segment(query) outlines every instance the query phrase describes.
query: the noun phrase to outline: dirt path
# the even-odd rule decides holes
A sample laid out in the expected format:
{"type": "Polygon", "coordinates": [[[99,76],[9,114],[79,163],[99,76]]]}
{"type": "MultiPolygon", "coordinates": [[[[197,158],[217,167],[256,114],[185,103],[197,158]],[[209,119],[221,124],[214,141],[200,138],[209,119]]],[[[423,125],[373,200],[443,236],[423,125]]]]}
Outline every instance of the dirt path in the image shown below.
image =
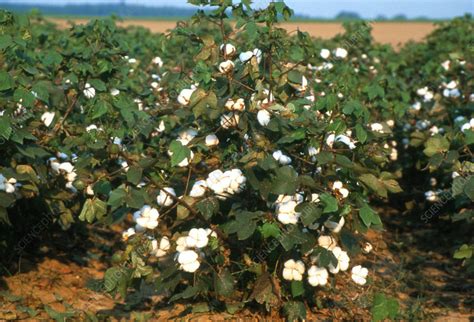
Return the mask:
{"type": "MultiPolygon", "coordinates": [[[[420,41],[436,27],[430,22],[376,22],[372,24],[373,29],[372,33],[376,41],[382,43],[397,46],[405,43],[411,40],[420,41]]],[[[293,31],[299,29],[308,33],[314,37],[320,37],[326,39],[330,38],[343,31],[342,23],[332,22],[293,22],[289,23],[282,23],[282,26],[289,31],[293,31]]],[[[147,27],[153,32],[164,32],[174,27],[177,22],[171,21],[135,20],[132,19],[121,22],[120,25],[125,26],[137,25],[147,27]]],[[[64,19],[51,18],[50,20],[62,27],[67,27],[68,21],[64,19]]],[[[88,21],[85,19],[74,19],[74,22],[82,24],[88,21]]]]}

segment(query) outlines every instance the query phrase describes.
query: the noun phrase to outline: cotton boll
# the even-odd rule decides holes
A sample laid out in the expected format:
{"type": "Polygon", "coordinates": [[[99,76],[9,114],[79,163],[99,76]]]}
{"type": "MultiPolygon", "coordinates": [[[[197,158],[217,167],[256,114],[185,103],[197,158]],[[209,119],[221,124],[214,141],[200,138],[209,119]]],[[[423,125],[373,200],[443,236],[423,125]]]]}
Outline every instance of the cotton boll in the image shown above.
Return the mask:
{"type": "Polygon", "coordinates": [[[260,125],[262,126],[266,126],[269,124],[271,117],[271,113],[266,110],[260,110],[257,114],[257,119],[260,125]]]}
{"type": "Polygon", "coordinates": [[[331,264],[329,265],[329,269],[332,274],[336,274],[340,271],[345,271],[348,269],[350,260],[349,255],[348,257],[347,252],[343,251],[340,247],[335,247],[332,251],[337,260],[338,261],[336,266],[335,267],[331,264]]]}
{"type": "Polygon", "coordinates": [[[351,277],[353,281],[357,284],[361,285],[365,285],[367,281],[366,279],[368,274],[368,269],[360,265],[356,265],[358,266],[353,267],[351,271],[351,277]]]}
{"type": "Polygon", "coordinates": [[[287,280],[292,281],[290,280],[301,281],[302,279],[302,275],[304,274],[305,268],[304,264],[301,260],[296,261],[292,259],[290,259],[284,263],[284,267],[283,272],[282,274],[284,279],[287,280]]]}
{"type": "Polygon", "coordinates": [[[74,166],[69,162],[64,162],[59,165],[58,170],[62,170],[67,173],[70,173],[74,171],[74,166]]]}
{"type": "Polygon", "coordinates": [[[127,240],[132,236],[136,234],[136,232],[134,228],[128,228],[128,230],[126,230],[126,231],[122,233],[122,239],[126,241],[127,240]]]}
{"type": "Polygon", "coordinates": [[[284,154],[283,154],[281,150],[278,150],[273,153],[273,158],[277,161],[282,165],[287,165],[291,163],[292,161],[292,159],[288,156],[284,154]]]}
{"type": "Polygon", "coordinates": [[[239,60],[243,63],[245,63],[250,60],[253,56],[253,52],[252,51],[248,51],[246,52],[242,52],[239,56],[239,60]]]}
{"type": "Polygon", "coordinates": [[[167,187],[162,189],[157,197],[157,203],[158,205],[167,207],[172,205],[174,202],[172,197],[169,196],[171,195],[175,197],[176,197],[176,194],[174,189],[170,187],[167,187]]]}
{"type": "Polygon", "coordinates": [[[211,147],[211,146],[215,146],[219,144],[219,140],[217,136],[214,134],[210,134],[206,136],[205,141],[206,146],[211,147]]]}
{"type": "Polygon", "coordinates": [[[325,49],[321,49],[320,54],[320,58],[321,56],[324,60],[325,59],[329,58],[330,54],[330,51],[329,50],[324,48],[325,49]]]}
{"type": "Polygon", "coordinates": [[[200,180],[195,182],[191,190],[189,195],[196,198],[201,197],[206,193],[207,185],[206,181],[204,180],[200,180]]]}
{"type": "Polygon", "coordinates": [[[335,222],[328,220],[324,223],[324,226],[331,230],[334,233],[339,233],[344,225],[345,224],[345,220],[343,216],[342,215],[339,221],[340,222],[335,222]]]}
{"type": "Polygon", "coordinates": [[[335,239],[333,237],[329,236],[321,236],[319,237],[318,238],[318,245],[324,248],[329,250],[333,250],[337,245],[337,243],[335,239]]]}
{"type": "Polygon", "coordinates": [[[371,131],[382,133],[384,132],[384,128],[382,124],[380,123],[373,123],[370,125],[371,131]]]}
{"type": "Polygon", "coordinates": [[[373,250],[373,246],[368,242],[366,242],[363,247],[362,249],[363,253],[368,254],[373,250]]]}
{"type": "Polygon", "coordinates": [[[234,113],[227,113],[229,114],[222,115],[220,121],[221,126],[225,129],[227,129],[233,127],[237,127],[240,119],[240,117],[238,114],[234,113]]]}
{"type": "Polygon", "coordinates": [[[157,56],[152,59],[152,63],[158,66],[158,68],[161,68],[163,65],[163,60],[161,59],[162,58],[157,56]]]}
{"type": "Polygon", "coordinates": [[[335,56],[339,58],[346,58],[348,54],[347,50],[343,48],[337,48],[335,51],[335,56]]]}
{"type": "Polygon", "coordinates": [[[308,271],[308,282],[311,286],[315,287],[319,285],[323,286],[327,284],[329,275],[327,269],[323,267],[319,267],[312,265],[308,271]]]}
{"type": "Polygon", "coordinates": [[[428,87],[425,87],[417,89],[416,93],[417,93],[418,96],[425,96],[428,92],[428,87]]]}
{"type": "Polygon", "coordinates": [[[450,62],[451,64],[450,60],[448,60],[444,61],[441,65],[447,72],[450,68],[450,62]]]}
{"type": "Polygon", "coordinates": [[[195,90],[196,89],[183,89],[178,96],[177,100],[181,105],[185,106],[189,105],[191,97],[195,90]]]}
{"type": "Polygon", "coordinates": [[[45,125],[47,127],[49,127],[52,123],[55,116],[55,113],[53,112],[46,112],[41,115],[41,120],[45,125]]]}
{"type": "Polygon", "coordinates": [[[180,236],[176,241],[176,249],[178,252],[182,252],[186,250],[187,250],[186,241],[187,236],[180,236]]]}
{"type": "Polygon", "coordinates": [[[188,272],[193,273],[200,267],[200,262],[198,261],[194,261],[194,262],[187,264],[185,264],[181,265],[181,269],[184,271],[188,272]]]}
{"type": "Polygon", "coordinates": [[[233,57],[236,53],[236,47],[231,44],[223,44],[220,46],[220,50],[222,54],[226,57],[233,57]]]}
{"type": "Polygon", "coordinates": [[[316,156],[319,152],[319,148],[316,148],[311,146],[309,147],[308,148],[308,155],[311,156],[316,156]]]}
{"type": "Polygon", "coordinates": [[[219,71],[224,74],[227,74],[232,72],[234,68],[235,65],[234,64],[230,59],[219,64],[219,71]]]}
{"type": "Polygon", "coordinates": [[[94,87],[93,87],[88,83],[85,84],[85,89],[83,91],[84,96],[88,99],[92,99],[96,95],[96,91],[94,87]]]}

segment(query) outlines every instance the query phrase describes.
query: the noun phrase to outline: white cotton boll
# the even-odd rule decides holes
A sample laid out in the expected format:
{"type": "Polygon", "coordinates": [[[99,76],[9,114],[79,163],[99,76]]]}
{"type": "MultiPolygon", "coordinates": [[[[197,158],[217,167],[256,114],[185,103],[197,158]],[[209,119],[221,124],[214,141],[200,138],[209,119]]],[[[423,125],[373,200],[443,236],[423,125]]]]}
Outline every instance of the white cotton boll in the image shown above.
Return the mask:
{"type": "Polygon", "coordinates": [[[185,264],[181,265],[181,269],[184,271],[188,272],[193,273],[200,267],[200,262],[196,260],[197,261],[191,262],[193,263],[185,264]]]}
{"type": "Polygon", "coordinates": [[[62,170],[66,172],[66,173],[70,173],[74,171],[74,166],[69,162],[64,162],[59,165],[58,170],[62,170]]]}
{"type": "Polygon", "coordinates": [[[434,191],[427,191],[426,193],[425,191],[425,196],[426,200],[432,202],[436,202],[438,199],[438,194],[434,191]]]}
{"type": "Polygon", "coordinates": [[[65,177],[68,182],[72,182],[76,180],[77,176],[77,174],[74,170],[73,172],[67,173],[65,177]]]}
{"type": "Polygon", "coordinates": [[[417,89],[416,93],[417,93],[418,96],[425,96],[428,92],[428,87],[425,87],[417,89]]]}
{"type": "Polygon", "coordinates": [[[84,96],[88,99],[95,97],[96,92],[94,87],[93,87],[88,83],[85,84],[85,89],[83,91],[84,96]]]}
{"type": "Polygon", "coordinates": [[[434,93],[430,91],[428,91],[424,96],[424,102],[430,102],[434,97],[434,93]]]}
{"type": "Polygon", "coordinates": [[[325,59],[329,58],[330,54],[330,50],[329,50],[325,48],[323,49],[321,49],[320,54],[320,58],[321,56],[324,60],[325,59]]]}
{"type": "Polygon", "coordinates": [[[309,147],[308,148],[308,155],[311,156],[316,156],[319,152],[319,148],[316,148],[311,146],[309,147]]]}
{"type": "Polygon", "coordinates": [[[229,57],[231,57],[235,55],[236,53],[236,49],[234,45],[227,43],[229,44],[224,44],[220,45],[220,50],[224,56],[229,57]]]}
{"type": "Polygon", "coordinates": [[[329,229],[334,233],[339,233],[344,225],[345,224],[345,220],[343,216],[342,215],[339,221],[340,222],[335,222],[328,220],[324,223],[324,226],[329,229]]]}
{"type": "Polygon", "coordinates": [[[455,170],[452,174],[452,179],[454,179],[460,176],[460,174],[456,171],[455,170]]]}
{"type": "Polygon", "coordinates": [[[198,228],[194,228],[189,231],[187,238],[186,236],[186,246],[189,248],[202,248],[206,246],[207,246],[209,240],[208,239],[207,231],[205,229],[201,228],[197,229],[198,228]]]}
{"type": "Polygon", "coordinates": [[[281,150],[277,150],[272,154],[273,158],[277,161],[282,165],[287,165],[291,163],[292,161],[292,159],[284,154],[283,154],[281,150]]]}
{"type": "Polygon", "coordinates": [[[77,189],[74,186],[72,182],[68,182],[65,184],[65,188],[69,190],[73,193],[77,193],[77,189]]]}
{"type": "Polygon", "coordinates": [[[46,112],[41,115],[41,120],[47,128],[48,127],[52,124],[52,123],[55,116],[55,113],[53,112],[46,112]]]}
{"type": "Polygon", "coordinates": [[[253,52],[252,51],[248,51],[246,52],[242,52],[239,56],[239,60],[243,63],[245,63],[250,60],[253,56],[253,52]]]}
{"type": "Polygon", "coordinates": [[[339,58],[346,58],[348,54],[347,50],[343,48],[337,48],[335,51],[335,56],[339,58]]]}
{"type": "Polygon", "coordinates": [[[205,141],[206,146],[211,147],[211,146],[215,146],[219,144],[219,140],[217,136],[214,134],[210,134],[206,136],[205,141]]]}
{"type": "Polygon", "coordinates": [[[163,59],[162,61],[161,57],[157,56],[152,59],[152,63],[156,65],[160,68],[163,66],[163,59]]]}
{"type": "Polygon", "coordinates": [[[94,196],[94,192],[93,187],[92,185],[88,185],[86,189],[86,194],[90,196],[94,196]]]}
{"type": "Polygon", "coordinates": [[[231,60],[227,60],[227,61],[222,62],[219,64],[219,68],[218,68],[220,72],[224,74],[231,73],[233,70],[235,65],[234,64],[231,60]]]}
{"type": "Polygon", "coordinates": [[[332,190],[338,190],[342,188],[343,187],[343,183],[340,181],[335,181],[332,186],[332,190]]]}
{"type": "Polygon", "coordinates": [[[126,241],[127,240],[132,236],[136,234],[135,229],[133,228],[128,228],[128,230],[126,230],[126,231],[122,233],[122,239],[126,241]]]}
{"type": "Polygon", "coordinates": [[[311,286],[315,287],[319,285],[323,286],[327,284],[329,275],[327,269],[323,267],[319,267],[312,265],[308,271],[308,282],[311,286]]]}
{"type": "Polygon", "coordinates": [[[411,108],[416,111],[419,111],[420,110],[422,106],[420,102],[415,102],[415,103],[411,105],[411,108]]]}
{"type": "Polygon", "coordinates": [[[9,194],[10,194],[14,193],[16,189],[15,187],[16,181],[17,183],[16,179],[12,178],[8,179],[4,176],[1,173],[0,176],[0,191],[4,191],[9,194]]]}
{"type": "Polygon", "coordinates": [[[133,64],[137,63],[137,60],[134,58],[129,58],[128,61],[129,64],[133,64]]]}
{"type": "Polygon", "coordinates": [[[207,185],[206,181],[202,180],[200,180],[195,182],[189,194],[191,197],[195,197],[196,198],[201,197],[206,193],[207,185]]]}
{"type": "Polygon", "coordinates": [[[257,119],[260,125],[262,126],[266,126],[269,124],[271,117],[271,113],[266,110],[260,110],[257,114],[257,119]]]}
{"type": "Polygon", "coordinates": [[[223,128],[226,129],[233,127],[237,127],[240,119],[240,117],[238,114],[234,113],[229,113],[221,116],[220,123],[223,128]]]}
{"type": "Polygon", "coordinates": [[[178,96],[177,100],[181,105],[185,106],[189,105],[191,97],[195,90],[196,89],[183,89],[178,96]]]}
{"type": "Polygon", "coordinates": [[[171,205],[174,203],[173,198],[169,195],[176,197],[176,194],[174,189],[170,187],[166,187],[162,189],[157,197],[157,204],[161,206],[165,206],[166,207],[171,205]]]}
{"type": "Polygon", "coordinates": [[[178,258],[178,263],[183,265],[192,263],[198,260],[198,255],[195,251],[191,250],[186,250],[184,251],[179,253],[178,258]]]}
{"type": "Polygon", "coordinates": [[[335,247],[332,251],[338,262],[335,268],[332,264],[329,265],[329,269],[332,274],[336,274],[340,271],[345,271],[348,269],[349,265],[350,259],[347,253],[348,252],[343,251],[340,247],[335,247]]]}
{"type": "Polygon", "coordinates": [[[141,212],[141,216],[147,218],[148,218],[151,220],[156,220],[159,218],[159,214],[158,210],[149,206],[146,205],[142,207],[141,212]]]}
{"type": "Polygon", "coordinates": [[[305,271],[305,267],[303,262],[299,260],[297,261],[290,259],[284,263],[283,276],[284,279],[287,280],[292,281],[290,280],[301,281],[302,279],[302,275],[303,275],[305,271]]]}
{"type": "Polygon", "coordinates": [[[154,89],[157,89],[159,87],[159,83],[157,82],[153,82],[149,85],[154,89]]]}
{"type": "Polygon", "coordinates": [[[462,125],[460,129],[463,132],[470,130],[472,129],[470,128],[474,127],[469,123],[466,123],[462,125]]]}
{"type": "Polygon", "coordinates": [[[319,237],[318,238],[318,245],[324,248],[329,250],[333,250],[337,245],[337,243],[335,239],[333,237],[329,236],[321,236],[319,237]]]}
{"type": "Polygon", "coordinates": [[[368,269],[360,265],[356,265],[358,266],[353,267],[351,271],[351,277],[353,281],[357,284],[361,285],[365,285],[367,281],[368,271],[368,269]]]}
{"type": "Polygon", "coordinates": [[[257,59],[257,63],[261,64],[260,63],[262,58],[262,51],[260,49],[256,48],[253,50],[253,54],[256,58],[257,59]]]}
{"type": "Polygon", "coordinates": [[[442,63],[441,64],[441,65],[447,72],[450,68],[450,62],[451,64],[450,60],[447,60],[442,63]]]}
{"type": "Polygon", "coordinates": [[[233,110],[237,111],[241,111],[245,110],[245,102],[243,98],[238,98],[240,99],[237,99],[233,105],[233,110]]]}
{"type": "Polygon", "coordinates": [[[394,120],[393,120],[387,120],[386,123],[388,126],[392,128],[393,126],[394,128],[395,122],[394,120]]]}
{"type": "Polygon", "coordinates": [[[384,129],[382,124],[380,123],[374,123],[370,124],[371,131],[382,133],[384,132],[384,129]]]}
{"type": "Polygon", "coordinates": [[[198,133],[198,131],[194,129],[190,128],[180,132],[178,136],[178,141],[179,141],[184,145],[186,145],[196,137],[198,133]]]}
{"type": "Polygon", "coordinates": [[[455,80],[450,81],[447,85],[446,83],[445,86],[447,89],[453,89],[457,88],[458,84],[455,80]]]}
{"type": "Polygon", "coordinates": [[[371,244],[368,242],[366,242],[363,247],[362,249],[363,253],[368,254],[373,250],[373,248],[372,244],[371,244]]]}
{"type": "Polygon", "coordinates": [[[298,223],[298,219],[299,219],[298,213],[279,213],[277,217],[280,222],[285,225],[290,225],[288,224],[294,225],[298,223]]]}
{"type": "Polygon", "coordinates": [[[187,250],[186,241],[187,236],[180,236],[176,241],[176,249],[178,252],[182,252],[186,250],[187,250]]]}

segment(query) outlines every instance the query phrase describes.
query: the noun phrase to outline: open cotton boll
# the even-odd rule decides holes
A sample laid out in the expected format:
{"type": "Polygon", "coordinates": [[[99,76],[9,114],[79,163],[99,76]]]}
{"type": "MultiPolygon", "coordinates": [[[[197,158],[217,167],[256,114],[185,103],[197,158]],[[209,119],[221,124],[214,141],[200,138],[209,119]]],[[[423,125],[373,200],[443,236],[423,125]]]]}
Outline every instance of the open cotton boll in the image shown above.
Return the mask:
{"type": "Polygon", "coordinates": [[[152,59],[152,63],[156,65],[160,68],[163,66],[163,59],[162,61],[161,57],[157,56],[152,59]]]}
{"type": "Polygon", "coordinates": [[[125,242],[127,240],[132,236],[136,234],[136,232],[134,228],[128,228],[127,230],[122,233],[122,238],[125,242]]]}
{"type": "Polygon", "coordinates": [[[55,116],[55,113],[53,112],[46,112],[41,115],[41,120],[47,128],[48,127],[52,124],[52,123],[55,116]]]}
{"type": "Polygon", "coordinates": [[[58,167],[58,170],[62,170],[66,172],[66,173],[70,173],[74,171],[74,166],[69,162],[62,162],[64,163],[60,163],[58,167]]]}
{"type": "Polygon", "coordinates": [[[334,247],[334,249],[332,249],[333,254],[336,258],[337,260],[337,264],[334,268],[333,264],[329,264],[329,270],[332,274],[336,274],[340,271],[345,271],[348,269],[349,265],[350,259],[347,253],[348,252],[343,251],[340,247],[334,247]]]}
{"type": "Polygon", "coordinates": [[[189,105],[191,97],[195,90],[196,89],[183,89],[178,96],[177,100],[181,105],[185,106],[189,105]]]}
{"type": "Polygon", "coordinates": [[[336,49],[334,54],[335,54],[336,57],[341,58],[346,58],[348,54],[347,50],[343,48],[340,48],[340,47],[336,49]]]}
{"type": "Polygon", "coordinates": [[[7,179],[6,177],[1,174],[0,175],[0,191],[5,191],[6,193],[11,194],[15,192],[16,188],[17,180],[14,178],[7,179]]]}
{"type": "Polygon", "coordinates": [[[257,119],[260,125],[262,126],[266,126],[269,124],[271,117],[271,113],[266,110],[260,110],[257,114],[257,119]]]}
{"type": "Polygon", "coordinates": [[[219,68],[218,68],[221,73],[226,74],[231,73],[233,70],[235,65],[234,64],[231,60],[227,60],[227,61],[222,62],[219,64],[219,68]]]}
{"type": "Polygon", "coordinates": [[[384,132],[384,128],[382,124],[380,123],[373,123],[371,124],[370,125],[371,131],[376,132],[382,133],[384,132]]]}
{"type": "Polygon", "coordinates": [[[291,163],[292,161],[292,159],[288,156],[287,156],[280,150],[276,150],[278,151],[273,152],[272,157],[282,165],[287,165],[291,163]]]}
{"type": "Polygon", "coordinates": [[[194,272],[199,268],[200,264],[198,260],[198,255],[195,251],[191,250],[186,250],[184,251],[179,253],[178,258],[178,262],[180,265],[180,269],[189,272],[193,273],[194,272]]]}
{"type": "Polygon", "coordinates": [[[178,239],[176,241],[176,251],[181,252],[187,250],[186,241],[187,236],[180,236],[182,237],[178,237],[178,239]]]}
{"type": "Polygon", "coordinates": [[[323,267],[319,267],[314,265],[313,264],[308,271],[308,282],[311,286],[315,287],[319,285],[323,286],[327,284],[329,275],[327,269],[323,267]]]}
{"type": "Polygon", "coordinates": [[[198,135],[198,131],[194,129],[190,128],[187,129],[182,131],[181,131],[178,136],[178,141],[179,141],[184,145],[186,145],[198,135]]]}
{"type": "Polygon", "coordinates": [[[169,195],[176,197],[176,194],[174,189],[170,187],[166,187],[161,190],[160,191],[158,196],[157,197],[157,204],[161,206],[165,206],[166,207],[171,205],[174,203],[173,198],[169,195]]]}
{"type": "Polygon", "coordinates": [[[162,257],[166,255],[168,250],[170,249],[171,245],[168,237],[164,236],[160,241],[159,246],[158,244],[155,239],[156,245],[153,245],[153,247],[154,255],[157,257],[162,257]]]}
{"type": "Polygon", "coordinates": [[[363,247],[362,249],[363,253],[368,254],[373,250],[373,248],[372,244],[371,244],[368,242],[366,242],[363,247]]]}
{"type": "Polygon", "coordinates": [[[206,230],[202,228],[194,228],[189,231],[187,238],[186,236],[186,246],[189,248],[201,248],[206,247],[209,241],[208,234],[206,230]]]}
{"type": "Polygon", "coordinates": [[[337,245],[337,243],[335,239],[333,237],[329,236],[321,236],[319,237],[318,238],[318,245],[324,248],[329,250],[333,250],[337,245]]]}
{"type": "Polygon", "coordinates": [[[93,87],[88,83],[86,83],[83,92],[84,96],[88,99],[92,99],[96,95],[96,91],[94,87],[93,87]]]}
{"type": "Polygon", "coordinates": [[[355,266],[354,266],[351,271],[351,277],[353,281],[357,284],[361,285],[365,285],[367,281],[368,271],[368,269],[359,265],[355,266]]]}
{"type": "Polygon", "coordinates": [[[225,114],[221,116],[220,123],[222,127],[222,128],[227,129],[233,127],[237,127],[240,119],[240,117],[238,114],[234,113],[230,112],[232,113],[225,114]]]}
{"type": "Polygon", "coordinates": [[[220,46],[220,50],[222,54],[226,57],[231,57],[235,55],[236,53],[236,48],[232,44],[226,43],[228,44],[221,44],[220,46]]]}
{"type": "Polygon", "coordinates": [[[65,188],[69,190],[73,193],[77,193],[77,189],[74,186],[72,182],[68,182],[65,184],[65,188]]]}
{"type": "Polygon", "coordinates": [[[303,262],[299,260],[297,261],[290,259],[284,263],[284,267],[282,275],[285,280],[292,281],[290,280],[301,281],[302,279],[302,275],[303,275],[305,271],[305,267],[303,262]]]}
{"type": "Polygon", "coordinates": [[[450,68],[450,64],[451,64],[450,60],[447,60],[442,63],[441,64],[441,65],[447,72],[450,68]]]}
{"type": "Polygon", "coordinates": [[[323,49],[321,49],[320,54],[320,56],[324,59],[325,59],[329,58],[330,54],[330,50],[329,50],[325,48],[323,49]]]}
{"type": "Polygon", "coordinates": [[[196,198],[201,197],[206,193],[207,185],[206,181],[204,180],[199,180],[195,182],[189,194],[191,197],[195,197],[196,198]]]}
{"type": "Polygon", "coordinates": [[[253,52],[251,51],[245,51],[247,52],[242,52],[239,56],[239,60],[243,63],[245,63],[250,60],[253,56],[253,52]]]}
{"type": "Polygon", "coordinates": [[[428,87],[425,86],[425,87],[417,89],[416,93],[417,93],[418,96],[423,96],[427,94],[428,92],[428,87]]]}
{"type": "Polygon", "coordinates": [[[339,222],[330,221],[330,220],[325,221],[324,226],[329,229],[334,233],[339,233],[344,225],[345,224],[345,220],[343,216],[342,215],[339,221],[339,222]]]}
{"type": "Polygon", "coordinates": [[[215,146],[219,144],[219,140],[217,136],[214,134],[210,134],[206,136],[205,141],[206,146],[211,147],[211,146],[215,146]]]}

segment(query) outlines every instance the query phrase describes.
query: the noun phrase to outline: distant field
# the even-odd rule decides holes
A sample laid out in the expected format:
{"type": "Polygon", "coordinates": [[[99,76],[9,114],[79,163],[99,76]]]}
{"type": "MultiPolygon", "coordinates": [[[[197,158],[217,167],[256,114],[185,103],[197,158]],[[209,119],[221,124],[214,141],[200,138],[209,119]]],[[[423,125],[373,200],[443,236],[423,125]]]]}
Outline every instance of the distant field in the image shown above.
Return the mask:
{"type": "MultiPolygon", "coordinates": [[[[375,40],[380,43],[389,44],[396,46],[403,44],[411,40],[420,41],[435,28],[433,22],[423,22],[375,22],[372,24],[373,28],[372,32],[375,40]]],[[[330,38],[344,31],[341,22],[327,22],[297,21],[295,22],[282,23],[281,25],[289,31],[294,31],[298,29],[306,32],[315,37],[330,38]]],[[[176,22],[171,20],[129,19],[119,23],[123,26],[138,25],[148,28],[153,32],[165,32],[175,26],[176,22]]],[[[78,23],[84,23],[88,20],[84,18],[77,19],[51,18],[49,19],[62,27],[66,27],[70,19],[78,23]]]]}

